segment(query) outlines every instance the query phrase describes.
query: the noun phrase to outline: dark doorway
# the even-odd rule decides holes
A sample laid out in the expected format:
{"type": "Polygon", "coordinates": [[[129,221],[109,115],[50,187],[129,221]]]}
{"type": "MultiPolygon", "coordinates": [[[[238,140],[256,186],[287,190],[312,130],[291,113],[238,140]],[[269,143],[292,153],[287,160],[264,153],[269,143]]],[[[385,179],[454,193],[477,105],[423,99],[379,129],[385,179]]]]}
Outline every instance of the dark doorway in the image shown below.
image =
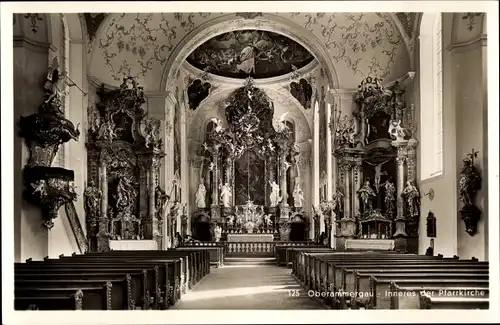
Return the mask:
{"type": "Polygon", "coordinates": [[[207,217],[203,216],[200,216],[194,220],[193,229],[193,236],[195,240],[204,241],[211,241],[211,233],[210,224],[208,221],[207,217]]]}
{"type": "Polygon", "coordinates": [[[304,222],[292,222],[291,225],[290,236],[290,240],[293,241],[305,241],[305,226],[304,222]]]}

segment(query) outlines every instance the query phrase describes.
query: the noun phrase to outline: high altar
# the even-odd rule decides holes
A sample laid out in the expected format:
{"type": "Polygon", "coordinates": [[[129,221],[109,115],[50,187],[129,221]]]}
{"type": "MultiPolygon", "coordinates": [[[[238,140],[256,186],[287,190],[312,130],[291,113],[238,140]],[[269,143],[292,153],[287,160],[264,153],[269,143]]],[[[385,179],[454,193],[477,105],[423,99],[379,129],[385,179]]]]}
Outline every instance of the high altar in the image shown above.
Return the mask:
{"type": "Polygon", "coordinates": [[[202,241],[258,241],[289,240],[292,228],[300,225],[300,240],[306,240],[308,228],[306,218],[302,211],[302,199],[292,200],[290,190],[293,177],[295,187],[300,187],[300,181],[292,176],[297,174],[297,154],[294,136],[283,116],[278,117],[274,116],[273,101],[260,89],[255,87],[252,78],[247,78],[245,86],[235,90],[224,103],[226,123],[216,118],[212,119],[208,140],[203,144],[202,155],[203,159],[199,184],[195,197],[197,209],[192,218],[193,237],[202,241]]]}

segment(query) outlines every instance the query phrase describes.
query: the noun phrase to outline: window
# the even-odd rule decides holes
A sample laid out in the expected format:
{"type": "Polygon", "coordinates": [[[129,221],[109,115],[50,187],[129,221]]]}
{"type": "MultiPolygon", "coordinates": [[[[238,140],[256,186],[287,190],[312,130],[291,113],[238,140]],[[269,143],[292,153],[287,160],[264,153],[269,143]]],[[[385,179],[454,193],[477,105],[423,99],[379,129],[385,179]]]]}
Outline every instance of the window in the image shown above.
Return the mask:
{"type": "Polygon", "coordinates": [[[423,180],[443,174],[443,111],[442,107],[443,89],[442,60],[442,35],[441,14],[426,14],[422,18],[420,33],[420,105],[421,155],[421,180],[423,180]]]}

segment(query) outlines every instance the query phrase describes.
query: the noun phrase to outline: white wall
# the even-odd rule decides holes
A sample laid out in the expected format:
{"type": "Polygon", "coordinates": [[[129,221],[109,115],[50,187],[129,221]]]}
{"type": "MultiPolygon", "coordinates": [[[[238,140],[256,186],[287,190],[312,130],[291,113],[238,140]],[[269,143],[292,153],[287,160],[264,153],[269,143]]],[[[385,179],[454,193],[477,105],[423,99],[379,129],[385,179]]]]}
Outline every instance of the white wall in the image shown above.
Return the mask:
{"type": "MultiPolygon", "coordinates": [[[[486,46],[480,39],[482,35],[470,36],[468,42],[458,41],[456,35],[466,30],[466,26],[460,24],[460,14],[454,18],[454,14],[443,14],[442,22],[443,30],[443,153],[444,160],[443,175],[420,182],[420,191],[422,195],[419,251],[422,255],[429,245],[429,239],[426,235],[426,217],[430,208],[437,218],[437,232],[434,251],[449,256],[457,254],[462,258],[476,257],[483,261],[488,259],[487,208],[487,175],[485,165],[487,157],[486,125],[487,105],[485,93],[486,89],[486,69],[485,58],[486,46]],[[457,181],[462,164],[462,160],[465,154],[471,152],[473,148],[480,152],[475,164],[481,172],[483,180],[483,186],[476,199],[476,203],[483,212],[482,218],[478,225],[478,232],[473,236],[467,234],[459,212],[461,205],[458,199],[457,181]],[[422,194],[428,193],[431,188],[436,194],[432,201],[422,194]]],[[[415,101],[418,118],[421,108],[421,87],[418,69],[415,86],[415,101]]],[[[418,133],[426,132],[426,121],[419,121],[418,133]]],[[[418,161],[422,162],[421,146],[418,146],[418,161]]],[[[420,168],[417,168],[417,175],[420,180],[420,168]]],[[[420,62],[417,54],[416,59],[417,68],[420,62]]]]}

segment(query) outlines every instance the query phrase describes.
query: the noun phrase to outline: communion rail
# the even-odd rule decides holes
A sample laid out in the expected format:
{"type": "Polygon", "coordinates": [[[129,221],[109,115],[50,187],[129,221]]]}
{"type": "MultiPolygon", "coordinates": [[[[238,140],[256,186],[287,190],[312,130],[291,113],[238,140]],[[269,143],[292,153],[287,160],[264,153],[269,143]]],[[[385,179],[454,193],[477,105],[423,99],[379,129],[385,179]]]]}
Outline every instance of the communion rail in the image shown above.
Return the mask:
{"type": "Polygon", "coordinates": [[[227,257],[250,257],[254,256],[263,257],[272,257],[276,256],[276,247],[282,245],[302,247],[316,244],[311,241],[298,242],[296,241],[273,241],[271,242],[194,242],[184,243],[183,246],[209,247],[218,246],[224,246],[224,255],[227,257]]]}

